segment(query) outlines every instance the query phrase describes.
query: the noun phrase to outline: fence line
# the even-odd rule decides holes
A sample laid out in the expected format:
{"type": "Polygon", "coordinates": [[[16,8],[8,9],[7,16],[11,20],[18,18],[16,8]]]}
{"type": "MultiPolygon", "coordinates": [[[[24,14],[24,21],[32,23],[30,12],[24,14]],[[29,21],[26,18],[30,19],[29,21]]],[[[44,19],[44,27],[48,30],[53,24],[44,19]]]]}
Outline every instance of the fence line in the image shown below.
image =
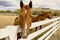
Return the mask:
{"type": "MultiPolygon", "coordinates": [[[[48,30],[49,28],[54,27],[40,38],[38,40],[43,40],[48,34],[51,33],[52,30],[54,30],[58,25],[60,25],[60,24],[57,25],[56,24],[59,23],[60,21],[57,20],[60,20],[60,18],[57,18],[57,19],[55,18],[50,20],[45,20],[45,21],[42,21],[39,23],[38,21],[34,26],[31,26],[31,28],[30,29],[34,28],[34,27],[38,26],[39,24],[42,25],[50,22],[53,22],[53,24],[51,24],[35,32],[32,33],[31,34],[29,34],[29,36],[25,40],[30,40],[33,39],[35,37],[46,31],[46,30],[48,30]],[[57,21],[55,22],[55,21],[57,21]],[[36,25],[36,24],[38,24],[36,25]],[[41,24],[40,23],[41,23],[41,24]],[[56,25],[56,26],[55,25],[56,25]],[[54,26],[55,26],[55,27],[54,26]]],[[[21,38],[20,40],[22,40],[21,38]]],[[[53,32],[54,32],[54,31],[53,32]]]]}
{"type": "Polygon", "coordinates": [[[32,27],[31,25],[30,29],[37,27],[37,26],[46,24],[50,22],[53,22],[60,19],[60,17],[58,18],[49,19],[42,21],[32,23],[32,27]]]}
{"type": "MultiPolygon", "coordinates": [[[[26,40],[30,40],[37,36],[38,35],[39,35],[47,30],[55,25],[55,21],[54,23],[47,26],[48,27],[42,28],[42,29],[35,32],[29,35],[26,40]]],[[[39,40],[43,40],[45,37],[46,36],[48,36],[46,35],[44,36],[42,36],[39,40]]],[[[59,21],[60,22],[59,20],[57,23],[56,21],[56,25],[59,21]]],[[[55,29],[54,27],[52,30],[55,29]]],[[[50,32],[51,31],[47,32],[50,33],[50,32]]]]}
{"type": "Polygon", "coordinates": [[[45,40],[47,40],[57,31],[60,27],[60,26],[54,30],[45,40]]]}
{"type": "Polygon", "coordinates": [[[37,40],[43,40],[47,37],[48,37],[51,32],[55,30],[58,26],[59,25],[60,25],[60,24],[57,25],[55,26],[45,34],[40,38],[37,40]]]}
{"type": "MultiPolygon", "coordinates": [[[[25,39],[24,40],[30,40],[34,38],[44,32],[52,27],[53,27],[51,30],[47,32],[45,32],[47,33],[43,35],[43,37],[40,37],[38,40],[41,38],[43,38],[44,40],[44,35],[46,35],[45,38],[47,35],[46,34],[50,33],[51,35],[49,35],[46,39],[50,38],[50,36],[54,33],[55,29],[57,30],[59,28],[56,26],[60,25],[59,23],[60,21],[59,22],[60,18],[59,16],[59,18],[55,18],[46,20],[33,23],[32,24],[31,28],[29,29],[35,28],[41,25],[47,24],[48,23],[53,22],[53,23],[39,30],[28,35],[29,36],[25,39]],[[50,31],[53,30],[52,34],[50,31]],[[53,25],[58,24],[55,26],[53,25]]],[[[0,39],[7,37],[7,39],[5,40],[8,40],[8,35],[10,39],[11,40],[17,40],[17,35],[16,35],[18,31],[19,31],[21,30],[17,28],[19,28],[19,26],[15,26],[11,25],[13,26],[6,26],[6,28],[2,29],[0,29],[0,39]]],[[[24,39],[22,38],[18,40],[22,40],[24,39]]]]}

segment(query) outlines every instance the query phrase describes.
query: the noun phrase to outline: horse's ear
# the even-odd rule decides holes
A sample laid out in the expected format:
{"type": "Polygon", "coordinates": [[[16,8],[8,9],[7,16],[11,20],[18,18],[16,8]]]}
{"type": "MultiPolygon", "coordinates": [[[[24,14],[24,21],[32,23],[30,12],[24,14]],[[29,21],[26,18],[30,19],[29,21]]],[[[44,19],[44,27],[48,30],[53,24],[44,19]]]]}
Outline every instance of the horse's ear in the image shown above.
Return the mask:
{"type": "Polygon", "coordinates": [[[22,8],[24,4],[23,4],[22,0],[20,2],[20,7],[22,8]]]}
{"type": "Polygon", "coordinates": [[[30,1],[29,6],[31,9],[32,7],[32,1],[30,1]]]}

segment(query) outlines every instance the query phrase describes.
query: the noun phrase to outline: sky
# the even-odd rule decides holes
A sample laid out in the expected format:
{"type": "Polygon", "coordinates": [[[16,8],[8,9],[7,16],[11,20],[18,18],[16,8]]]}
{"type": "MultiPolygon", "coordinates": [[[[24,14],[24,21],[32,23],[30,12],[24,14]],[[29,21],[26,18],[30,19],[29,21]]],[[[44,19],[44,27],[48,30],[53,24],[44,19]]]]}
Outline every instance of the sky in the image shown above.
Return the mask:
{"type": "MultiPolygon", "coordinates": [[[[55,9],[56,10],[60,10],[60,0],[32,0],[33,5],[33,9],[35,7],[48,8],[55,9]]],[[[19,5],[20,0],[0,0],[0,10],[12,10],[19,9],[20,3],[19,5]]],[[[30,3],[28,2],[31,0],[23,0],[23,2],[25,5],[30,3]]]]}

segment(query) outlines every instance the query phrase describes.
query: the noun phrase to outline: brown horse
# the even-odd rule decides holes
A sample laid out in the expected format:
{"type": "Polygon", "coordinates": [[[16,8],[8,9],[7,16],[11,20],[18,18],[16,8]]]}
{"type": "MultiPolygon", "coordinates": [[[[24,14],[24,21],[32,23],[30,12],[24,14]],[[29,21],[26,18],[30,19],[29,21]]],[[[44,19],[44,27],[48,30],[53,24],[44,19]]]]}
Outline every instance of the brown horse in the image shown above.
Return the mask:
{"type": "MultiPolygon", "coordinates": [[[[47,18],[51,19],[52,18],[54,17],[52,16],[51,12],[46,12],[42,14],[40,14],[37,16],[36,17],[32,16],[31,15],[32,21],[33,22],[35,22],[43,20],[47,18]]],[[[16,17],[15,22],[14,24],[17,25],[19,25],[19,21],[18,23],[19,19],[20,21],[19,17],[16,17]]]]}
{"type": "Polygon", "coordinates": [[[19,16],[18,18],[17,16],[14,22],[14,25],[20,25],[20,26],[22,33],[21,37],[23,38],[28,36],[26,35],[30,33],[30,29],[29,29],[31,26],[32,21],[31,18],[31,14],[32,2],[31,0],[30,1],[29,5],[24,5],[22,1],[22,0],[20,2],[21,13],[20,11],[19,16]]]}
{"type": "Polygon", "coordinates": [[[32,22],[35,22],[43,20],[47,18],[51,19],[52,17],[52,16],[51,12],[44,12],[43,14],[39,14],[37,17],[33,17],[32,15],[32,22]]]}

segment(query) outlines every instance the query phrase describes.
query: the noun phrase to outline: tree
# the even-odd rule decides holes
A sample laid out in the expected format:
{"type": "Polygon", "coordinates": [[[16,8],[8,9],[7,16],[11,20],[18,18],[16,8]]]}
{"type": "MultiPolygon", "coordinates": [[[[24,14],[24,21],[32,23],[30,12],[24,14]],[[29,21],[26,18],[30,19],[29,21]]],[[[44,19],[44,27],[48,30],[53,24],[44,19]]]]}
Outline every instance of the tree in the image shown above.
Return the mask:
{"type": "Polygon", "coordinates": [[[12,13],[12,11],[10,10],[6,10],[6,13],[12,13]]]}
{"type": "Polygon", "coordinates": [[[10,10],[1,10],[0,13],[12,13],[12,11],[10,10]]]}
{"type": "Polygon", "coordinates": [[[32,13],[33,15],[37,15],[41,13],[37,11],[33,11],[32,13]]]}
{"type": "Polygon", "coordinates": [[[20,10],[18,9],[17,8],[14,12],[14,13],[19,14],[20,10]]]}

